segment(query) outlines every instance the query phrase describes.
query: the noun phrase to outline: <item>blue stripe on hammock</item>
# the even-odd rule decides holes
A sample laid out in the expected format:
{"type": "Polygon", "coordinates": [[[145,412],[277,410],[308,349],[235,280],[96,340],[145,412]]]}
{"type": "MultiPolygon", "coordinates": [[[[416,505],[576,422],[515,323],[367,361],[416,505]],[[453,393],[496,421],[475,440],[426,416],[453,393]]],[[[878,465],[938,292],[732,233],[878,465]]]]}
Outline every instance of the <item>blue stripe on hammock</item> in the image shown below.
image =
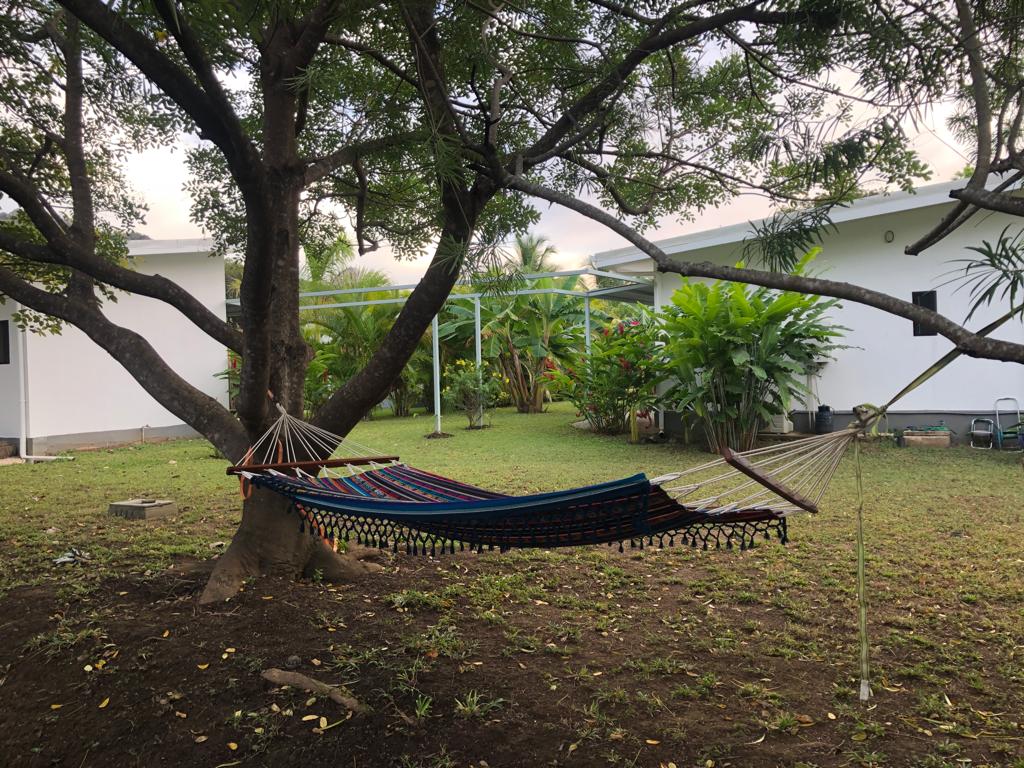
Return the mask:
{"type": "Polygon", "coordinates": [[[522,516],[560,509],[579,504],[587,504],[639,494],[647,495],[652,487],[645,474],[641,473],[624,479],[573,489],[522,496],[438,502],[422,501],[405,501],[359,496],[327,491],[298,480],[277,476],[254,475],[250,481],[290,498],[298,504],[369,518],[411,521],[416,519],[435,520],[446,518],[457,520],[482,520],[522,516]]]}

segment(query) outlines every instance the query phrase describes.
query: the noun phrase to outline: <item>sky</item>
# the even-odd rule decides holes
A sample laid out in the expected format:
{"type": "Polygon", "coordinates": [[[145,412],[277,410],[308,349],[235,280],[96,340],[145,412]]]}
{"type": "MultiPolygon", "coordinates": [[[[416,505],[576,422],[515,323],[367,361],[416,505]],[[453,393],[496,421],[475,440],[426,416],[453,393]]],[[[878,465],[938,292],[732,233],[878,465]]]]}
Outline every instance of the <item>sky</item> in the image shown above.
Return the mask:
{"type": "MultiPolygon", "coordinates": [[[[126,176],[136,193],[148,206],[147,222],[138,230],[155,239],[173,239],[207,236],[189,217],[191,199],[185,190],[187,171],[184,160],[186,144],[183,140],[174,146],[151,150],[131,156],[127,161],[126,176]]],[[[533,231],[546,237],[557,249],[556,263],[562,268],[584,267],[592,254],[629,245],[623,238],[589,219],[569,210],[539,202],[542,216],[533,231]]],[[[912,132],[913,146],[932,171],[931,183],[947,181],[955,177],[970,161],[967,149],[960,147],[945,126],[945,111],[933,109],[912,132]]],[[[771,214],[771,208],[765,199],[752,196],[744,196],[720,208],[707,210],[693,221],[662,220],[656,230],[645,233],[649,239],[660,239],[758,219],[771,214]]],[[[379,251],[358,258],[357,265],[385,271],[395,283],[414,282],[421,276],[429,261],[429,252],[416,260],[395,260],[384,246],[379,251]]]]}

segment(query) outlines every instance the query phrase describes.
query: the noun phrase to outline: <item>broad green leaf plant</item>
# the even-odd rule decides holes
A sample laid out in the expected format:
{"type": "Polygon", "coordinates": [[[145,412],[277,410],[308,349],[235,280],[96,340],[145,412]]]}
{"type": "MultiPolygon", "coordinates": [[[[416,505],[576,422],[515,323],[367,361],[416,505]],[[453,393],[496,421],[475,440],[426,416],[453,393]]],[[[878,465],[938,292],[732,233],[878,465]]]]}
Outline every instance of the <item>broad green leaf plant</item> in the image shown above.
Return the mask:
{"type": "MultiPolygon", "coordinates": [[[[665,352],[671,377],[675,380],[665,400],[670,409],[693,412],[703,427],[710,449],[717,452],[723,445],[743,451],[752,448],[762,425],[776,415],[787,413],[795,396],[806,391],[804,377],[841,345],[837,343],[844,329],[829,321],[828,314],[838,302],[802,294],[747,287],[738,283],[686,281],[672,297],[672,305],[664,312],[665,352]]],[[[802,273],[816,254],[814,249],[795,266],[795,273],[802,273]]]]}

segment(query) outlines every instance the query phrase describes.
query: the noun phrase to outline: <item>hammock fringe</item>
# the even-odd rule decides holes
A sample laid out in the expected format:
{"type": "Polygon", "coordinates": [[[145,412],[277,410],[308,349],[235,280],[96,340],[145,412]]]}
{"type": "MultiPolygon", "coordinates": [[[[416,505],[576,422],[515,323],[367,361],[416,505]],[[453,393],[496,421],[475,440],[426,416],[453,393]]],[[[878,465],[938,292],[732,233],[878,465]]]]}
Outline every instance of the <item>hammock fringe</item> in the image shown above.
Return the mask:
{"type": "MultiPolygon", "coordinates": [[[[440,554],[455,554],[457,545],[460,552],[466,549],[478,554],[495,550],[504,553],[515,547],[510,536],[503,540],[491,540],[475,537],[469,528],[463,537],[454,537],[446,533],[416,529],[394,521],[356,517],[301,504],[292,504],[288,512],[297,514],[299,531],[320,538],[333,547],[338,539],[347,543],[353,540],[360,545],[398,554],[401,549],[408,555],[429,555],[436,558],[440,554]]],[[[786,516],[767,516],[762,519],[726,522],[704,520],[646,535],[616,538],[602,542],[611,547],[617,544],[621,554],[628,540],[630,549],[643,549],[657,545],[658,549],[675,548],[678,539],[680,545],[705,551],[737,548],[741,551],[755,549],[759,540],[769,542],[774,538],[782,544],[788,543],[788,526],[786,516]]],[[[579,545],[579,542],[560,540],[564,534],[549,538],[534,535],[526,546],[530,548],[552,549],[579,545]]]]}

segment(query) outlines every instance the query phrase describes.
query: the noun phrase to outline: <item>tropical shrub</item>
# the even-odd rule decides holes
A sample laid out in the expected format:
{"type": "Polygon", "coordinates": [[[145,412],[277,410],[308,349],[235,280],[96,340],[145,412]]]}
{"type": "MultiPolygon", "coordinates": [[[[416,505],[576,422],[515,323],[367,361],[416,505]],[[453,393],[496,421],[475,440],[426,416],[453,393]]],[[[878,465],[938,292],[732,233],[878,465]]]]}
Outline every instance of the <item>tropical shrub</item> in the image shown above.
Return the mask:
{"type": "MultiPolygon", "coordinates": [[[[543,272],[551,268],[550,259],[553,251],[542,238],[534,236],[517,237],[515,253],[505,268],[483,275],[474,287],[480,293],[492,293],[481,300],[481,330],[483,355],[501,374],[507,396],[520,413],[538,413],[544,409],[549,370],[580,346],[584,313],[582,298],[564,293],[546,293],[519,295],[507,295],[489,290],[495,282],[507,281],[517,275],[543,272]]],[[[447,312],[450,318],[440,329],[441,339],[461,354],[468,354],[474,345],[475,323],[473,304],[467,301],[451,302],[447,312]]],[[[531,279],[521,286],[536,289],[569,291],[578,289],[578,276],[531,279]]]]}
{"type": "Polygon", "coordinates": [[[488,369],[486,365],[479,366],[467,360],[461,359],[445,367],[443,378],[445,385],[442,391],[442,397],[446,406],[460,411],[467,416],[470,430],[482,428],[486,411],[493,405],[502,388],[500,375],[488,369]]]}
{"type": "MultiPolygon", "coordinates": [[[[830,323],[826,315],[838,302],[801,294],[746,287],[738,283],[720,282],[708,283],[686,281],[672,297],[672,305],[663,314],[669,372],[676,382],[665,399],[677,411],[692,411],[702,424],[711,451],[727,446],[741,450],[752,448],[760,427],[774,416],[789,412],[793,396],[806,390],[802,378],[840,346],[835,342],[845,329],[830,323]]],[[[813,251],[798,264],[795,271],[800,273],[814,256],[813,251]]]]}
{"type": "Polygon", "coordinates": [[[656,407],[658,401],[657,386],[665,378],[665,362],[660,349],[660,331],[655,317],[645,314],[639,318],[613,323],[597,332],[592,341],[590,354],[578,354],[561,370],[553,370],[548,374],[554,390],[568,398],[596,432],[607,434],[621,434],[629,426],[632,442],[638,442],[637,415],[656,407]]]}
{"type": "MultiPolygon", "coordinates": [[[[396,302],[357,306],[315,308],[303,312],[303,332],[314,353],[307,372],[305,395],[307,412],[313,412],[338,388],[363,367],[386,337],[401,307],[396,302]]],[[[410,415],[412,406],[422,400],[425,386],[429,385],[431,372],[430,343],[429,336],[425,336],[407,365],[386,394],[392,405],[396,416],[410,415]]],[[[380,272],[346,268],[331,272],[318,282],[309,280],[303,287],[318,290],[341,289],[366,289],[360,292],[347,295],[345,302],[397,299],[400,293],[383,289],[388,284],[388,276],[380,272]]],[[[337,296],[322,297],[325,304],[337,303],[337,296]]]]}

